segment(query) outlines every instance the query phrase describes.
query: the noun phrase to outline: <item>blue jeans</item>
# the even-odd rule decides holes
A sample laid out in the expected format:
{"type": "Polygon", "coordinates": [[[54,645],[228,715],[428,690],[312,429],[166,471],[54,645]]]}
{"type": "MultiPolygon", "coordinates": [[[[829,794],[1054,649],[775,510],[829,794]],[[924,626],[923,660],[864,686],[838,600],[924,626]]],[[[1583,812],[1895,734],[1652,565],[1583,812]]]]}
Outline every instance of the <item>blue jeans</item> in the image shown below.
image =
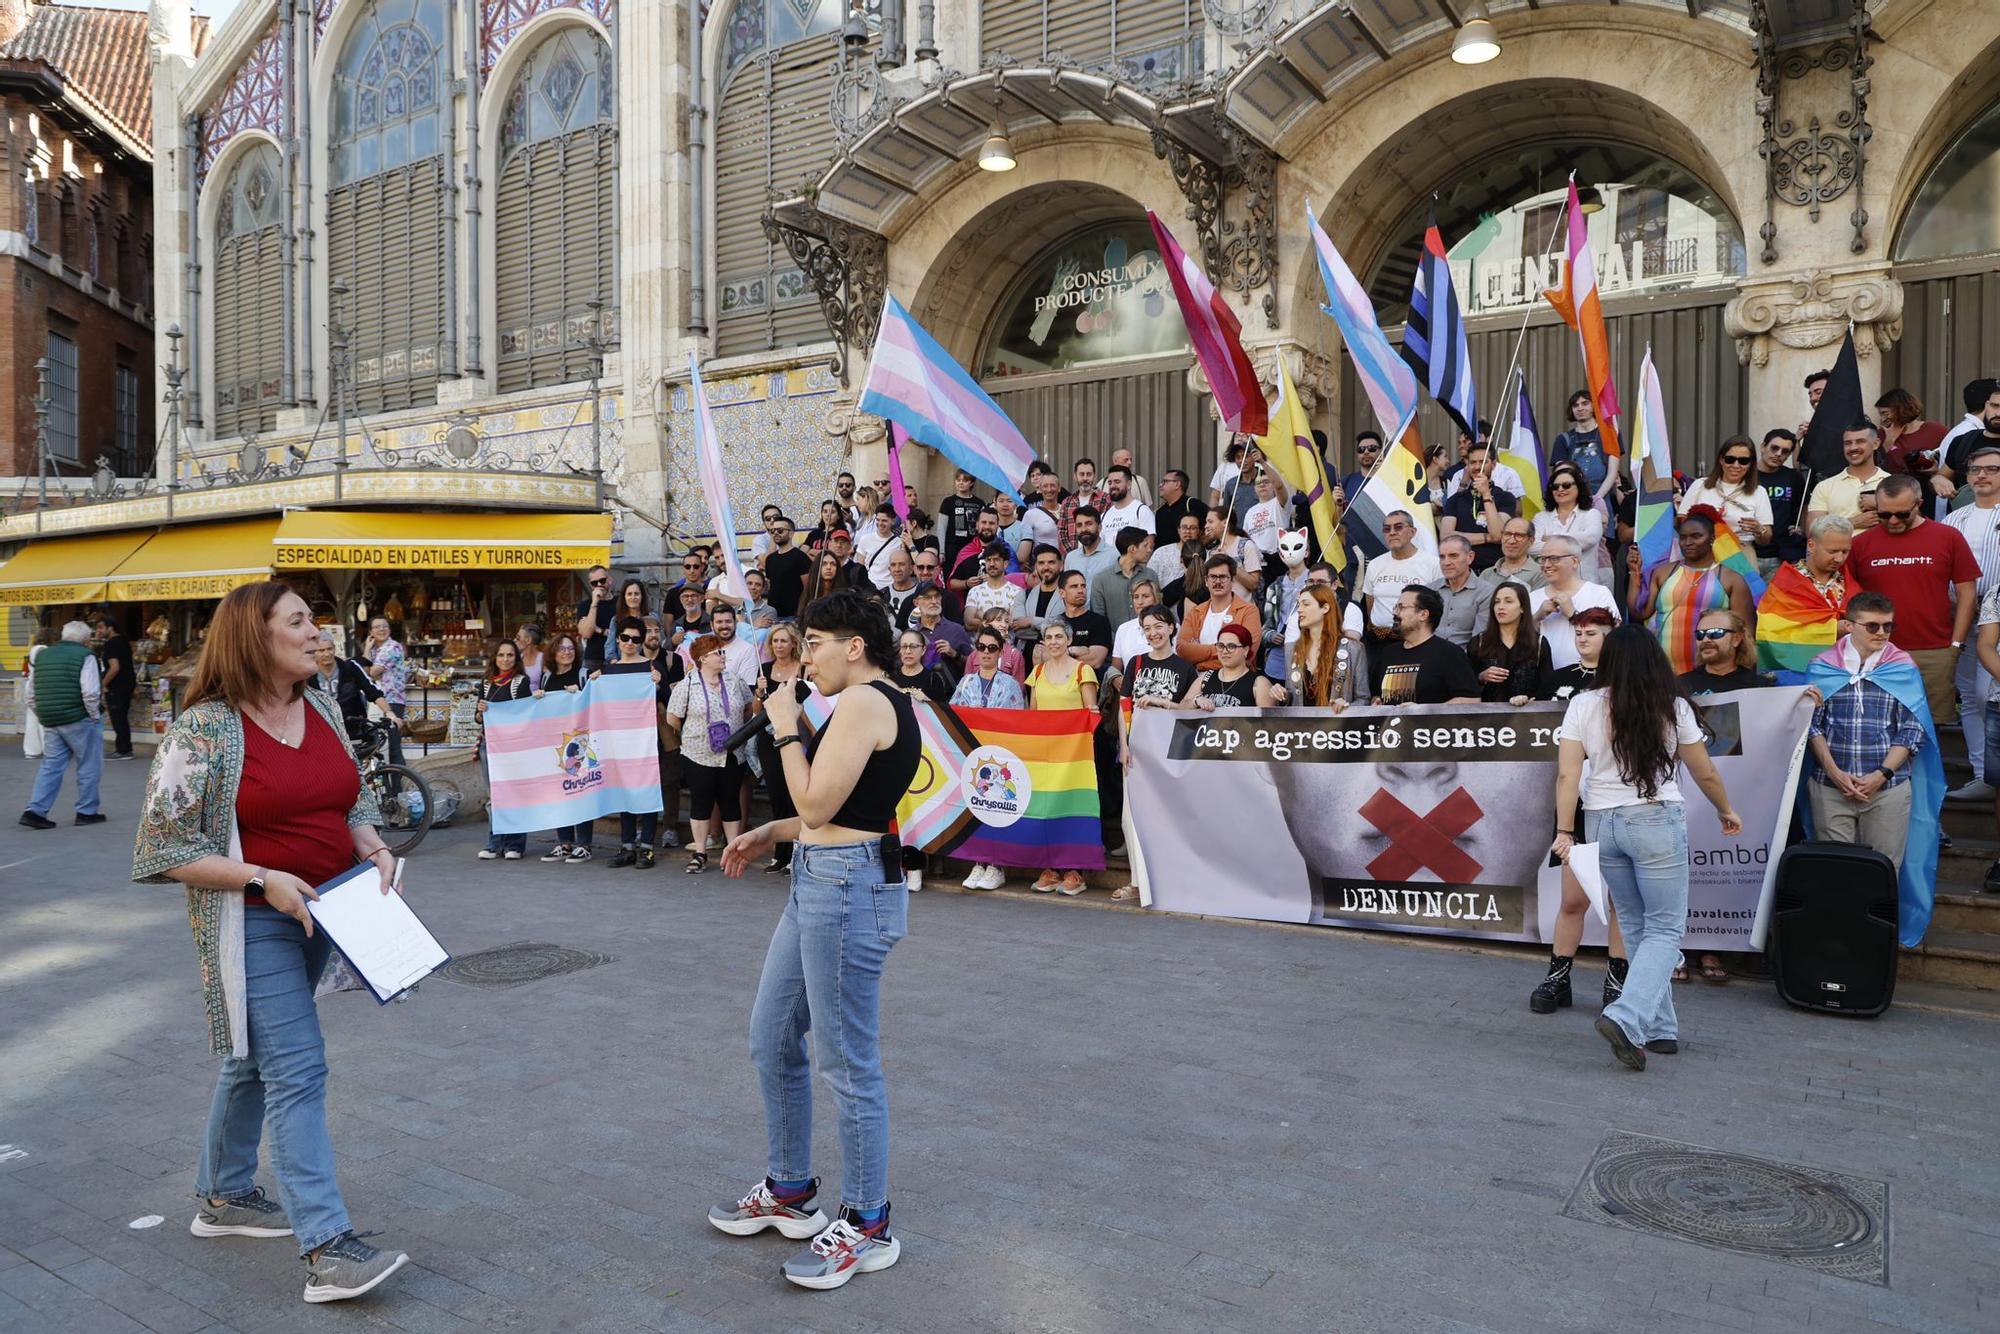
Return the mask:
{"type": "Polygon", "coordinates": [[[76,762],[78,790],[75,810],[80,815],[100,813],[99,785],[104,762],[104,748],[101,720],[87,717],[73,723],[45,729],[45,751],[39,767],[27,810],[46,818],[59,795],[66,771],[72,759],[76,762]]]}
{"type": "Polygon", "coordinates": [[[280,1195],[302,1255],[332,1240],[351,1228],[335,1178],[335,1161],[326,1119],[325,1094],[327,1065],[312,991],[329,957],[330,945],[322,932],[307,938],[301,925],[289,916],[264,906],[250,905],[244,911],[244,960],[249,1056],[224,1059],[213,1100],[197,1180],[198,1193],[213,1199],[241,1198],[254,1190],[259,1147],[268,1114],[272,1162],[280,1195]]]}
{"type": "Polygon", "coordinates": [[[1599,845],[1602,873],[1622,931],[1629,961],[1629,972],[1620,998],[1604,1010],[1635,1044],[1678,1037],[1671,980],[1687,925],[1689,859],[1684,806],[1678,802],[1651,802],[1585,813],[1588,842],[1599,845]]]}
{"type": "Polygon", "coordinates": [[[885,884],[880,845],[874,841],[840,845],[795,844],[790,899],[769,947],[752,1013],[751,1046],[765,1105],[771,1178],[796,1181],[811,1176],[812,1093],[806,1036],[816,1028],[819,1069],[834,1093],[844,1172],[840,1203],[864,1211],[887,1202],[888,1108],[879,1050],[878,1002],[881,976],[890,948],[908,932],[908,892],[900,877],[885,884]]]}
{"type": "Polygon", "coordinates": [[[489,815],[489,838],[485,846],[486,850],[497,853],[511,851],[525,854],[527,836],[525,833],[503,834],[491,829],[491,819],[489,815]]]}

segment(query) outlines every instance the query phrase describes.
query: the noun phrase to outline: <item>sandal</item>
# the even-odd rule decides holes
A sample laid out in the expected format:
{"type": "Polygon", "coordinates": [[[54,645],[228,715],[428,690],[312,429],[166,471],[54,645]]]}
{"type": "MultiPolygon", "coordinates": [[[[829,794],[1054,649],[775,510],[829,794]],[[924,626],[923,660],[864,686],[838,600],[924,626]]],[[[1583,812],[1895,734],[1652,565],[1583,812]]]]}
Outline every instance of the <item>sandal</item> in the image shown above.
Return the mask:
{"type": "Polygon", "coordinates": [[[709,860],[705,852],[697,851],[690,854],[688,861],[684,869],[684,874],[693,875],[701,873],[705,870],[709,860]]]}
{"type": "Polygon", "coordinates": [[[1140,896],[1138,887],[1133,884],[1127,884],[1114,890],[1110,897],[1116,901],[1130,901],[1137,900],[1140,896]]]}
{"type": "Polygon", "coordinates": [[[1710,954],[1703,954],[1700,959],[1699,968],[1701,980],[1712,985],[1726,985],[1730,980],[1730,975],[1717,956],[1710,954]]]}
{"type": "Polygon", "coordinates": [[[1685,983],[1689,978],[1687,967],[1683,963],[1676,966],[1671,975],[1671,981],[1675,983],[1685,983]]]}

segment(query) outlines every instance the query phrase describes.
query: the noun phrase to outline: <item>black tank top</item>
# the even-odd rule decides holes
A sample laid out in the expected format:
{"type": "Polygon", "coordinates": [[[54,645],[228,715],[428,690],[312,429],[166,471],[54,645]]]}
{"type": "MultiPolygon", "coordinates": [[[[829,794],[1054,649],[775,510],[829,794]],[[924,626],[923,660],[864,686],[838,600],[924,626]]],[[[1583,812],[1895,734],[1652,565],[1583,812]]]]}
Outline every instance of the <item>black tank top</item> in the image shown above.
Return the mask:
{"type": "MultiPolygon", "coordinates": [[[[871,752],[852,790],[828,823],[879,835],[890,831],[900,798],[908,792],[921,758],[922,742],[911,699],[883,680],[869,682],[891,702],[897,717],[897,736],[892,746],[871,752]]],[[[826,728],[820,728],[807,741],[808,760],[815,755],[826,728]]]]}

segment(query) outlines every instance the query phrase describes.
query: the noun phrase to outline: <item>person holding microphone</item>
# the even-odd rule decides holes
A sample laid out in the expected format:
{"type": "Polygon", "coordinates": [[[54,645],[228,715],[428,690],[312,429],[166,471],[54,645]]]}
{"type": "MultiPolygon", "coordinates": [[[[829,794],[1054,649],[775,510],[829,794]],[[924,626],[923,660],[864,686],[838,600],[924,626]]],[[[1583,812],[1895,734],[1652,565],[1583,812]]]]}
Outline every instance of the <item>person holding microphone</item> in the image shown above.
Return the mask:
{"type": "Polygon", "coordinates": [[[190,1230],[196,1237],[295,1237],[307,1269],[303,1298],[312,1304],[355,1297],[372,1290],[407,1263],[407,1255],[367,1244],[355,1233],[338,1189],[326,1114],[327,1058],[313,999],[331,953],[308,910],[315,888],[366,859],[380,869],[384,894],[396,886],[396,864],[377,830],[379,811],[361,778],[334,701],[304,685],[315,674],[320,631],[306,602],[281,582],[260,582],[233,589],[214,613],[181,710],[156,750],[141,808],[134,855],[134,881],[186,885],[206,1005],[211,1050],[223,1058],[195,1181],[199,1203],[190,1230]],[[266,1197],[255,1181],[259,1144],[268,1129],[281,1204],[266,1197]]]}

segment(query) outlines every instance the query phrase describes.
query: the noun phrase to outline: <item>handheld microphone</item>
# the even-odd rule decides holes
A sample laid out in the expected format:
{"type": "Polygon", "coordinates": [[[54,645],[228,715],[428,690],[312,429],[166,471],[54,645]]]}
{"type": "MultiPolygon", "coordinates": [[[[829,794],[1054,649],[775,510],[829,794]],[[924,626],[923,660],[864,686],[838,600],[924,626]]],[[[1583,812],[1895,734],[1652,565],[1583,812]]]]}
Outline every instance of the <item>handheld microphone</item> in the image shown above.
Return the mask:
{"type": "MultiPolygon", "coordinates": [[[[731,735],[723,747],[724,752],[734,752],[766,733],[772,727],[768,712],[759,712],[748,720],[731,735]]],[[[797,699],[802,705],[812,691],[805,679],[795,679],[792,685],[797,699]]]]}

